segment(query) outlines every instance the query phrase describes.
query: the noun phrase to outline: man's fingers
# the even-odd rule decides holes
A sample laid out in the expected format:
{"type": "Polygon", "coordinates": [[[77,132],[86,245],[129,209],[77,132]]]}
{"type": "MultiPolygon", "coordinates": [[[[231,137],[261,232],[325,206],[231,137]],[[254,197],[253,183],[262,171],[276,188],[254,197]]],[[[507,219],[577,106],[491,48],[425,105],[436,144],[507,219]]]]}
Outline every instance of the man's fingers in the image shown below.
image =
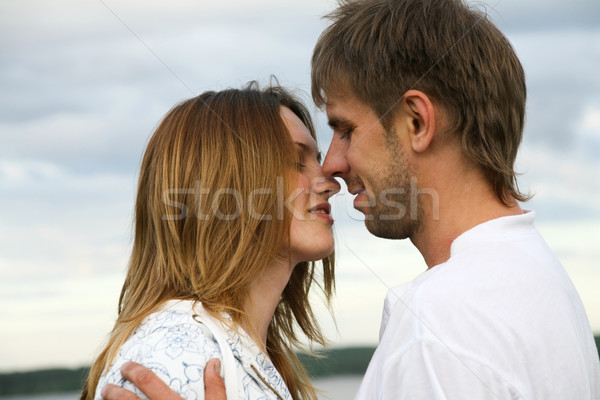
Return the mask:
{"type": "MultiPolygon", "coordinates": [[[[124,378],[131,382],[147,396],[151,400],[184,400],[174,392],[159,378],[150,370],[137,363],[127,362],[121,368],[121,373],[124,378]]],[[[227,400],[224,381],[220,375],[220,369],[221,367],[219,359],[212,359],[207,364],[204,370],[205,400],[227,400]]],[[[102,398],[105,400],[140,400],[140,398],[133,393],[127,390],[117,386],[108,384],[102,389],[102,398]]]]}
{"type": "MultiPolygon", "coordinates": [[[[151,371],[139,364],[131,362],[126,362],[120,369],[122,376],[127,380],[131,382],[147,396],[151,400],[184,400],[179,396],[174,391],[151,371]]],[[[124,400],[128,400],[131,398],[121,398],[124,400]]],[[[137,397],[133,397],[130,399],[137,399],[137,397]]]]}
{"type": "Polygon", "coordinates": [[[220,374],[221,365],[219,359],[211,359],[207,364],[204,371],[205,400],[226,400],[226,393],[224,381],[220,374]]]}
{"type": "Polygon", "coordinates": [[[101,391],[101,395],[104,400],[142,400],[138,396],[131,392],[118,386],[111,384],[106,384],[101,391]]]}

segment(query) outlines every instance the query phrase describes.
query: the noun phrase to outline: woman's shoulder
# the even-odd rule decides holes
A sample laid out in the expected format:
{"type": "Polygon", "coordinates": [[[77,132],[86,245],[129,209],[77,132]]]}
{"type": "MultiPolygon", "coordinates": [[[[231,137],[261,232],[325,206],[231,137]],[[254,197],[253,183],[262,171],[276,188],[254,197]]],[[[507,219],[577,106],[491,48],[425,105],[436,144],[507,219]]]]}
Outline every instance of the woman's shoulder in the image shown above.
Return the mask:
{"type": "Polygon", "coordinates": [[[160,357],[174,360],[185,354],[187,359],[194,354],[212,353],[219,348],[210,330],[195,319],[196,312],[192,301],[184,300],[180,301],[175,300],[168,302],[159,310],[149,315],[132,334],[125,344],[121,348],[120,354],[125,354],[134,349],[136,357],[160,357]],[[143,350],[148,351],[146,355],[143,350]]]}
{"type": "Polygon", "coordinates": [[[212,358],[222,358],[219,346],[208,328],[194,319],[195,311],[193,301],[169,301],[159,310],[149,315],[132,334],[119,350],[116,358],[107,373],[103,375],[98,386],[97,395],[105,384],[110,383],[133,389],[122,377],[120,373],[120,368],[126,361],[133,361],[141,364],[150,369],[185,398],[201,398],[199,391],[203,391],[202,374],[206,362],[212,358]]]}

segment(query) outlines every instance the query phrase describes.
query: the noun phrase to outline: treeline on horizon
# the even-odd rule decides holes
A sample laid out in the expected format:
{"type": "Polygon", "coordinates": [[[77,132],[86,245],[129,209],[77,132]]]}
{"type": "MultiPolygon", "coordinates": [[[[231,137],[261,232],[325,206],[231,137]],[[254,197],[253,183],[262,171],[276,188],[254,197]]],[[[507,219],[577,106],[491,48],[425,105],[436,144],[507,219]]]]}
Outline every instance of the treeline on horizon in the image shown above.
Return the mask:
{"type": "MultiPolygon", "coordinates": [[[[6,373],[0,374],[0,396],[27,394],[45,394],[65,392],[75,392],[81,390],[88,373],[89,366],[75,369],[48,369],[24,372],[6,373]]],[[[369,361],[376,347],[353,347],[351,348],[338,348],[320,352],[316,357],[301,353],[298,356],[312,378],[323,377],[333,375],[362,375],[366,370],[369,361]]]]}
{"type": "MultiPolygon", "coordinates": [[[[50,369],[22,372],[6,373],[0,374],[0,396],[27,394],[44,394],[80,391],[89,371],[88,367],[73,369],[50,369]]],[[[297,354],[305,367],[311,378],[318,378],[339,375],[363,375],[376,347],[352,347],[350,348],[338,348],[326,350],[318,353],[316,357],[302,353],[297,354]]],[[[600,336],[595,336],[596,348],[600,348],[600,336]]],[[[600,358],[600,350],[598,352],[600,358]]]]}

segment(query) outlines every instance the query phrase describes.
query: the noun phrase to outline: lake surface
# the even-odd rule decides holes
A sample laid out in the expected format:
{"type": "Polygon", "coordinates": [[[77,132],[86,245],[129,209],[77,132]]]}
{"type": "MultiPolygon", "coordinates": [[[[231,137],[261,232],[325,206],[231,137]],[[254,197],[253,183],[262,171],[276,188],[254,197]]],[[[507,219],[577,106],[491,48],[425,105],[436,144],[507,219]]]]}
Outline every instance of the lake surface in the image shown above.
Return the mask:
{"type": "Polygon", "coordinates": [[[352,375],[350,376],[338,376],[325,379],[319,379],[313,380],[313,384],[319,389],[323,391],[319,396],[319,399],[324,400],[349,400],[353,399],[358,389],[363,375],[352,375]]]}
{"type": "Polygon", "coordinates": [[[79,392],[69,392],[67,393],[60,393],[46,394],[30,395],[12,396],[4,397],[0,396],[0,400],[78,400],[81,393],[79,392]]]}
{"type": "MultiPolygon", "coordinates": [[[[362,376],[339,376],[325,379],[317,379],[312,382],[319,389],[323,391],[318,398],[324,400],[346,400],[353,399],[355,394],[358,389],[362,376]]],[[[67,393],[61,393],[41,395],[35,395],[0,397],[0,400],[78,400],[81,392],[71,392],[67,393]]]]}

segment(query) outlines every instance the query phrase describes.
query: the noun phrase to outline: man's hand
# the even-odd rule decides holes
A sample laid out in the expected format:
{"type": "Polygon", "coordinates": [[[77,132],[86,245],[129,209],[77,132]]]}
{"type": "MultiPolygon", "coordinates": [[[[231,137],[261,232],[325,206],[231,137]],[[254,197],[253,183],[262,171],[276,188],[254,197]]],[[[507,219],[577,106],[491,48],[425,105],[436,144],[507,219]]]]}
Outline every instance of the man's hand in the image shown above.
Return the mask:
{"type": "MultiPolygon", "coordinates": [[[[147,396],[151,400],[184,400],[179,396],[166,384],[151,371],[139,364],[131,362],[126,362],[120,369],[122,376],[127,380],[131,382],[147,396]]],[[[103,400],[141,400],[137,395],[125,389],[115,385],[109,384],[102,389],[101,393],[103,400]]]]}
{"type": "Polygon", "coordinates": [[[218,359],[211,359],[207,364],[204,371],[205,400],[227,400],[226,395],[226,391],[224,381],[220,374],[221,364],[218,359]]]}
{"type": "MultiPolygon", "coordinates": [[[[138,388],[151,400],[184,400],[168,387],[167,385],[151,371],[139,364],[131,362],[127,362],[121,368],[121,373],[124,378],[132,383],[138,388]]],[[[226,400],[226,395],[224,382],[220,375],[220,361],[217,359],[212,359],[207,364],[204,371],[205,400],[226,400]]],[[[102,389],[101,395],[104,400],[141,400],[138,396],[131,392],[115,385],[109,384],[102,389]]]]}

